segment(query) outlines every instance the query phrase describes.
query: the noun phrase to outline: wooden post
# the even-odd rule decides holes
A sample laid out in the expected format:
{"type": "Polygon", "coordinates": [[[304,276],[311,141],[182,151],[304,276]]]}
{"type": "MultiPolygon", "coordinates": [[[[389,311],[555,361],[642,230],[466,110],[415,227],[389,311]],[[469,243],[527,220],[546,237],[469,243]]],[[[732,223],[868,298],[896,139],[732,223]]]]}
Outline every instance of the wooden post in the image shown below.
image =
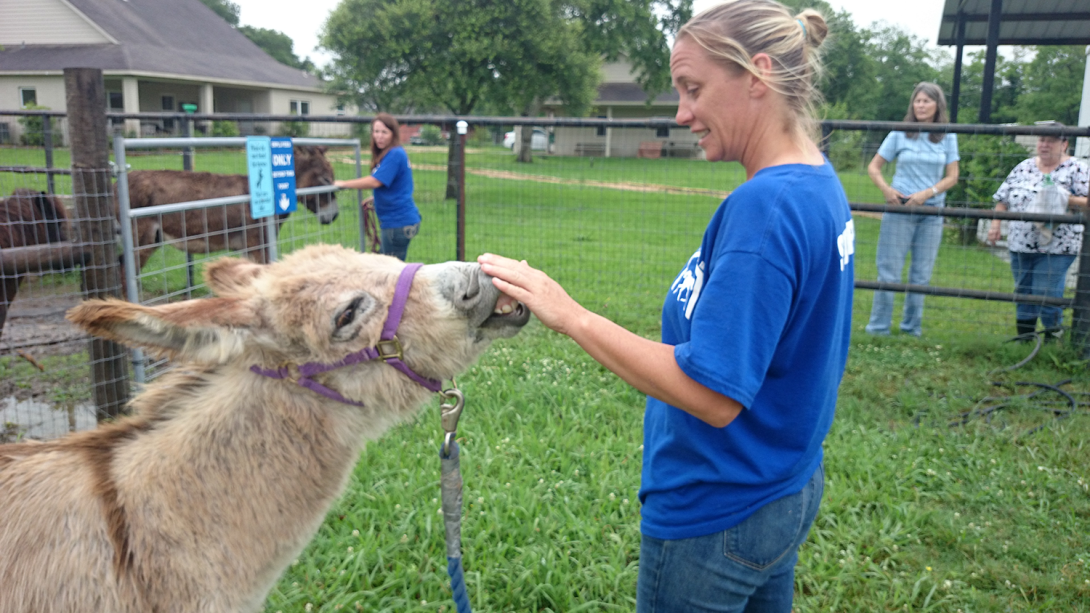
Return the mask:
{"type": "MultiPolygon", "coordinates": [[[[65,68],[64,73],[72,162],[72,186],[77,213],[78,242],[91,250],[91,261],[82,268],[82,286],[84,298],[120,297],[120,270],[117,249],[107,133],[104,84],[101,69],[65,68]]],[[[92,339],[90,343],[93,394],[99,420],[121,415],[129,399],[129,385],[126,350],[120,344],[100,339],[92,339]]]]}

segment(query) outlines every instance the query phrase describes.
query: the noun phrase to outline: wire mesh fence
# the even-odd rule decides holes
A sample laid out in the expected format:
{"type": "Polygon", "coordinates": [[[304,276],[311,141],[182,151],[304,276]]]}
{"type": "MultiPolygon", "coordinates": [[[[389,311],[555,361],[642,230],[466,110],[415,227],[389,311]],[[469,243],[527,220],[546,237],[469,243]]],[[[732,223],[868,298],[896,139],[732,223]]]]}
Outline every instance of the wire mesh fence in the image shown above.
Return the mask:
{"type": "MultiPolygon", "coordinates": [[[[747,177],[739,163],[707,164],[690,131],[665,118],[617,120],[573,119],[468,118],[463,170],[451,165],[454,117],[402,117],[401,140],[409,156],[423,222],[408,251],[410,261],[438,262],[490,251],[526,260],[550,273],[590,308],[622,324],[639,327],[645,313],[659,310],[666,289],[699,245],[704,229],[719,203],[747,177]],[[464,203],[459,201],[456,180],[464,172],[464,203]],[[518,161],[525,139],[530,161],[518,161]]],[[[866,170],[884,137],[902,124],[867,122],[825,122],[823,145],[855,210],[855,264],[857,287],[852,331],[862,333],[871,311],[875,288],[894,289],[894,335],[908,288],[925,292],[922,334],[1009,338],[1015,331],[1014,284],[1005,237],[993,245],[986,240],[991,218],[1074,221],[1080,218],[993,212],[992,196],[1015,165],[1033,156],[1036,134],[1085,135],[1087,129],[950,125],[937,128],[958,134],[961,173],[957,185],[947,193],[945,210],[898,210],[940,218],[941,236],[928,288],[910,285],[908,257],[902,282],[879,284],[876,261],[883,214],[890,209],[866,170]]],[[[94,408],[88,408],[87,338],[66,324],[62,313],[81,297],[78,267],[25,273],[0,338],[0,422],[13,424],[7,434],[45,438],[93,422],[94,408]],[[34,429],[31,418],[15,413],[29,400],[47,405],[50,426],[34,429]]],[[[206,262],[229,253],[261,261],[270,253],[268,226],[225,223],[240,202],[203,207],[192,222],[176,211],[140,216],[132,221],[137,301],[162,302],[206,295],[200,275],[206,262]]],[[[176,134],[239,135],[278,131],[290,121],[307,125],[308,137],[360,137],[364,144],[359,153],[351,142],[324,144],[321,156],[337,179],[353,178],[369,171],[369,117],[110,115],[114,127],[173,119],[172,131],[153,132],[170,139],[176,134]]],[[[124,166],[130,180],[145,172],[148,190],[164,190],[169,182],[148,172],[170,170],[200,178],[152,205],[214,198],[211,175],[243,177],[247,171],[245,150],[236,144],[192,147],[162,139],[125,150],[124,166]]],[[[56,196],[76,227],[82,222],[74,213],[66,135],[53,116],[56,138],[48,155],[44,137],[0,145],[0,196],[24,188],[56,196]]],[[[315,212],[330,204],[330,194],[279,222],[273,252],[283,254],[315,241],[361,248],[360,193],[340,192],[335,198],[335,220],[315,212]]],[[[1078,262],[1070,270],[1063,297],[1052,302],[1069,306],[1078,300],[1078,262]]],[[[889,182],[896,164],[887,164],[883,175],[889,182]]],[[[0,122],[21,117],[0,112],[0,122]]],[[[1064,325],[1073,325],[1069,307],[1064,325]]]]}

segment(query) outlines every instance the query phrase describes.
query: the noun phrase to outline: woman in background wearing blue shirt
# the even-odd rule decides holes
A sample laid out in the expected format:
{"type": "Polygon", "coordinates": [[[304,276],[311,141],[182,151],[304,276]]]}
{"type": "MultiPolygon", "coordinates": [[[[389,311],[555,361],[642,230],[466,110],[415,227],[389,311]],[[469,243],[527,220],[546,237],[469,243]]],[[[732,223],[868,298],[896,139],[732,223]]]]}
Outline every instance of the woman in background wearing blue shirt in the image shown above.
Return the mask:
{"type": "Polygon", "coordinates": [[[848,202],[834,169],[815,144],[811,110],[821,66],[819,49],[829,29],[822,15],[811,8],[793,16],[783,5],[765,0],[728,0],[693,17],[677,34],[670,58],[671,77],[680,97],[676,120],[697,135],[708,161],[741,162],[747,179],[719,206],[691,256],[677,260],[680,269],[663,302],[661,342],[644,338],[579,305],[551,277],[523,262],[485,253],[477,260],[499,290],[527,305],[543,324],[572,338],[592,357],[646,395],[641,488],[641,540],[636,602],[636,613],[791,613],[797,552],[818,512],[824,484],[822,444],[830,427],[849,345],[853,284],[854,227],[848,202]]]}
{"type": "Polygon", "coordinates": [[[406,260],[408,247],[411,240],[419,231],[421,217],[413,199],[414,183],[406,152],[400,144],[399,125],[394,117],[386,113],[378,113],[371,126],[371,175],[347,181],[335,181],[336,186],[345,189],[373,189],[375,211],[381,227],[381,243],[382,253],[406,260]]]}
{"type": "MultiPolygon", "coordinates": [[[[956,134],[893,131],[889,134],[868,166],[869,177],[882,192],[886,203],[892,206],[945,206],[945,192],[957,184],[959,173],[959,158],[956,134]],[[886,183],[882,175],[883,165],[897,160],[892,186],[886,183]]],[[[900,214],[887,212],[883,214],[877,250],[878,282],[900,283],[906,255],[911,251],[912,256],[908,284],[928,285],[942,238],[943,216],[900,214]]],[[[921,123],[948,123],[946,100],[942,90],[934,83],[922,82],[915,87],[904,122],[921,123]]],[[[865,331],[877,335],[888,335],[890,331],[894,299],[892,291],[875,291],[871,316],[865,331]]],[[[915,336],[922,335],[923,294],[907,293],[900,331],[915,336]]]]}

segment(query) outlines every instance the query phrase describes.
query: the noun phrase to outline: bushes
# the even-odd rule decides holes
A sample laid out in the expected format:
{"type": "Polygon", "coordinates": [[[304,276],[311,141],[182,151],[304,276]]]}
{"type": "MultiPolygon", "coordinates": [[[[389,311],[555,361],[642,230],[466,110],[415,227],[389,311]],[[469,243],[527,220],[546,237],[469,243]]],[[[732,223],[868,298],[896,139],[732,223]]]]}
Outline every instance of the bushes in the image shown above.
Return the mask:
{"type": "Polygon", "coordinates": [[[289,121],[280,123],[279,132],[279,136],[300,137],[306,136],[309,134],[310,126],[309,122],[297,121],[289,121]]]}
{"type": "Polygon", "coordinates": [[[236,137],[240,135],[240,132],[236,122],[224,120],[215,120],[212,124],[211,136],[216,137],[236,137]]]}
{"type": "MultiPolygon", "coordinates": [[[[17,120],[22,127],[22,133],[20,136],[20,142],[22,145],[39,147],[44,145],[44,120],[47,118],[40,116],[22,116],[17,120]]],[[[49,118],[53,139],[54,145],[60,145],[59,139],[61,137],[57,131],[57,124],[55,119],[49,118]]],[[[48,107],[37,105],[26,105],[24,110],[49,110],[48,107]]]]}
{"type": "MultiPolygon", "coordinates": [[[[992,196],[1012,169],[1030,155],[1027,149],[1009,136],[960,134],[958,143],[960,156],[959,169],[959,182],[947,193],[946,206],[989,209],[993,207],[992,196]]],[[[955,220],[958,231],[958,242],[963,245],[973,244],[976,239],[977,220],[960,218],[955,220]]]]}
{"type": "Polygon", "coordinates": [[[438,126],[432,125],[423,125],[420,130],[420,137],[425,145],[440,145],[444,143],[442,132],[438,126]]]}

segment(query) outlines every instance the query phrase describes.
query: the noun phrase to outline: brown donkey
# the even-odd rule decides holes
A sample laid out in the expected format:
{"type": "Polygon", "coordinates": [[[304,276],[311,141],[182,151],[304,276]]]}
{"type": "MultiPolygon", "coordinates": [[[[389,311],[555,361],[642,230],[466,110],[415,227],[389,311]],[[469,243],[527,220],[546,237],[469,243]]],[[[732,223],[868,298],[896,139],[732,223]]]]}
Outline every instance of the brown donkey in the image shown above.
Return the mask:
{"type": "MultiPolygon", "coordinates": [[[[20,188],[13,191],[11,196],[0,200],[0,249],[64,242],[68,239],[70,233],[66,209],[58,198],[36,190],[20,188]]],[[[0,272],[0,333],[1,335],[9,306],[14,301],[22,279],[22,274],[6,275],[0,272]]]]}
{"type": "MultiPolygon", "coordinates": [[[[169,244],[187,253],[198,254],[227,250],[243,251],[248,258],[263,264],[266,257],[265,223],[251,217],[249,202],[136,219],[134,223],[134,246],[136,250],[137,271],[141,270],[156,249],[163,244],[169,244]]],[[[130,209],[175,203],[249,194],[248,176],[166,170],[139,170],[128,173],[130,209]]],[[[298,188],[332,185],[334,181],[333,167],[325,155],[326,147],[296,145],[294,149],[296,181],[298,188]]],[[[333,193],[299,197],[310,211],[316,214],[322,224],[332,223],[338,216],[339,208],[333,193]]],[[[278,223],[283,223],[287,216],[281,216],[278,223]]]]}
{"type": "Polygon", "coordinates": [[[357,253],[337,246],[311,246],[268,266],[237,259],[221,259],[209,265],[205,280],[218,297],[148,307],[115,300],[86,302],[70,311],[69,318],[92,333],[172,358],[179,365],[132,401],[135,416],[54,442],[0,445],[0,612],[18,613],[107,611],[113,613],[258,612],[277,578],[314,535],[331,505],[343,490],[365,442],[413,415],[432,395],[425,388],[465,370],[495,338],[514,336],[530,318],[525,306],[499,293],[476,264],[454,262],[418,267],[387,256],[357,253]],[[399,361],[394,343],[381,343],[394,327],[403,354],[399,361]],[[389,359],[372,360],[377,345],[389,359]]]}

